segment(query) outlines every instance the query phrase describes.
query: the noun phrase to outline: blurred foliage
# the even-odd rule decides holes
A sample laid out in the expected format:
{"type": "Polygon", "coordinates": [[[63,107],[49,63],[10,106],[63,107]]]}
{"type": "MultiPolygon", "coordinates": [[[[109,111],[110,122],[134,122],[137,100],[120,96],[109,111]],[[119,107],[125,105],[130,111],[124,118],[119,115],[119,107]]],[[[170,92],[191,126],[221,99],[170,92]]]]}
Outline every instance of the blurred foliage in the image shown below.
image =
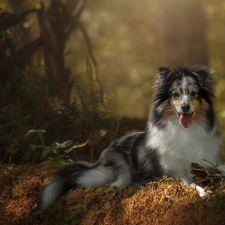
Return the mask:
{"type": "Polygon", "coordinates": [[[40,161],[44,159],[53,160],[59,159],[60,161],[64,160],[69,161],[71,162],[72,160],[70,157],[69,153],[73,152],[76,157],[76,153],[74,150],[78,148],[81,148],[87,145],[88,141],[82,144],[77,145],[74,141],[70,140],[65,141],[62,143],[55,142],[48,146],[46,145],[43,137],[43,133],[45,133],[45,130],[29,130],[25,135],[25,141],[26,139],[29,146],[24,157],[26,160],[33,161],[40,161]],[[33,142],[32,138],[36,136],[39,140],[40,140],[41,144],[35,144],[37,145],[32,144],[33,142]],[[29,144],[29,143],[32,139],[31,144],[29,144]]]}
{"type": "MultiPolygon", "coordinates": [[[[109,141],[118,135],[120,124],[119,117],[140,118],[147,119],[151,103],[152,87],[154,83],[157,67],[179,63],[208,63],[210,67],[214,68],[217,85],[216,91],[217,97],[216,106],[223,134],[225,134],[225,108],[224,104],[225,96],[224,88],[225,84],[224,67],[225,53],[224,49],[225,31],[225,0],[208,1],[196,0],[185,1],[175,0],[165,0],[155,1],[143,0],[139,1],[117,0],[111,1],[91,0],[35,0],[0,0],[0,134],[0,163],[18,163],[30,161],[35,162],[56,156],[65,153],[62,148],[57,148],[57,144],[70,140],[76,145],[90,141],[78,151],[88,152],[88,159],[94,160],[96,154],[106,146],[109,141]],[[24,136],[31,130],[45,130],[45,133],[35,133],[28,139],[24,136]],[[199,43],[205,43],[198,50],[199,43]]],[[[74,159],[78,158],[73,151],[68,153],[68,157],[74,159]]]]}

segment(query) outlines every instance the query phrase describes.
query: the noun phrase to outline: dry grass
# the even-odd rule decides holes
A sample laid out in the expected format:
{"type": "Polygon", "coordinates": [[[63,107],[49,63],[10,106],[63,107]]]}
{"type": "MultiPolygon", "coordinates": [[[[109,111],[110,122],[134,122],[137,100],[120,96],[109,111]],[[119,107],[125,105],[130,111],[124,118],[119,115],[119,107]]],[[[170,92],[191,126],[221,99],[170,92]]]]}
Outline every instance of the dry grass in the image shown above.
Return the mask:
{"type": "Polygon", "coordinates": [[[83,189],[72,190],[62,197],[50,208],[45,213],[41,213],[38,209],[37,204],[42,189],[54,172],[62,166],[54,164],[48,165],[42,165],[26,165],[3,170],[0,175],[0,194],[0,224],[9,225],[23,224],[36,225],[49,225],[53,224],[62,225],[87,225],[91,224],[96,225],[104,224],[117,225],[123,224],[132,225],[147,225],[151,224],[156,225],[202,224],[207,225],[220,225],[225,224],[225,193],[224,182],[217,186],[217,190],[206,199],[200,199],[194,190],[172,179],[167,179],[157,182],[153,182],[141,187],[130,187],[117,192],[110,187],[105,187],[93,189],[89,188],[83,189]]]}

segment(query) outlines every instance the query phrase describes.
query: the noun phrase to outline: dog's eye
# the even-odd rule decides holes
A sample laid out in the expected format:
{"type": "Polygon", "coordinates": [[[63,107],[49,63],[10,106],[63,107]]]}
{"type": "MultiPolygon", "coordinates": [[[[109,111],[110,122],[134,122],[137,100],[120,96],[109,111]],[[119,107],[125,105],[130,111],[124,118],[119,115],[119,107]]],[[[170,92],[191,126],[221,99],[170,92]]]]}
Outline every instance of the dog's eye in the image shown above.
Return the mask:
{"type": "Polygon", "coordinates": [[[191,93],[190,95],[193,97],[196,97],[198,93],[194,91],[192,92],[191,93]]]}
{"type": "Polygon", "coordinates": [[[173,98],[179,98],[180,94],[177,92],[176,92],[172,94],[173,98]]]}

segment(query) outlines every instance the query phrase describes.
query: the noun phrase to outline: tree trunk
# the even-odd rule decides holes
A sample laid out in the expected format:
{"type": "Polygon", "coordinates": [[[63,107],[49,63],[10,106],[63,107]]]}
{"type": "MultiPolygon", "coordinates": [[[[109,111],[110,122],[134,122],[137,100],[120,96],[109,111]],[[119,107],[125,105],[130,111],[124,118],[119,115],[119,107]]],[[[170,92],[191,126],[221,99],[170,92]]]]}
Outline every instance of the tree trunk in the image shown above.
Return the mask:
{"type": "Polygon", "coordinates": [[[64,103],[68,103],[72,84],[70,78],[71,72],[69,68],[65,68],[64,55],[65,46],[68,39],[72,32],[78,28],[78,20],[84,8],[86,1],[80,1],[68,0],[64,2],[57,0],[51,0],[48,8],[46,11],[43,3],[41,3],[41,8],[38,13],[38,18],[40,29],[40,35],[42,42],[46,72],[50,95],[53,98],[64,103]],[[74,16],[74,11],[77,13],[74,16]]]}

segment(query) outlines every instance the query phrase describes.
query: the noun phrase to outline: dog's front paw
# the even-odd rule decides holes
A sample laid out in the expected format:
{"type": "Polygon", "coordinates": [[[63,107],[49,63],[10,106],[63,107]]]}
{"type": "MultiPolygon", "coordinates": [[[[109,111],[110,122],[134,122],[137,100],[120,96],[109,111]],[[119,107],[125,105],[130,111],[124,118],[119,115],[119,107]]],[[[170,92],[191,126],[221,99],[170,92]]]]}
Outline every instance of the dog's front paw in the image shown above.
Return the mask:
{"type": "Polygon", "coordinates": [[[194,183],[193,182],[190,186],[196,190],[198,194],[201,198],[205,198],[209,196],[212,192],[213,191],[207,190],[206,190],[203,188],[194,183]]]}

